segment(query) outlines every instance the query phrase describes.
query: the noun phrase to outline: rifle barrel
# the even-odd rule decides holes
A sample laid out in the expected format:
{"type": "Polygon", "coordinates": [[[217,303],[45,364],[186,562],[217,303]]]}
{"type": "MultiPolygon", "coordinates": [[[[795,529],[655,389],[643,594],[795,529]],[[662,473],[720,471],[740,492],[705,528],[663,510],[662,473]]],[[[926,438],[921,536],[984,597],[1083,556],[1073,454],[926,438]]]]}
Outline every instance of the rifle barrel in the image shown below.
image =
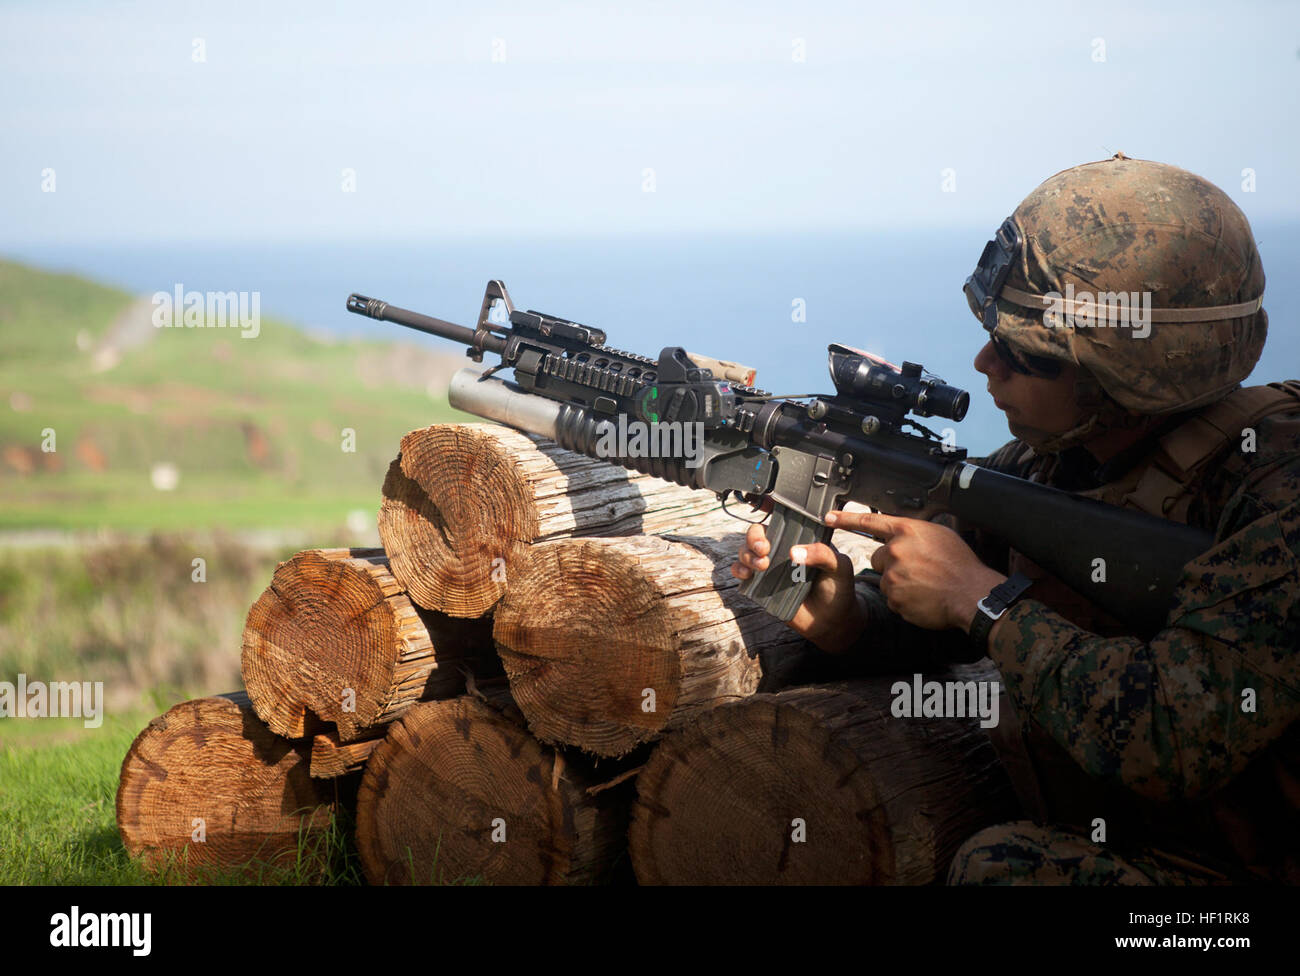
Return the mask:
{"type": "MultiPolygon", "coordinates": [[[[389,304],[383,301],[354,293],[348,297],[346,307],[348,311],[382,321],[389,321],[417,331],[469,345],[475,344],[476,330],[389,304]]],[[[484,342],[484,351],[499,352],[504,346],[504,339],[488,333],[484,342]]]]}

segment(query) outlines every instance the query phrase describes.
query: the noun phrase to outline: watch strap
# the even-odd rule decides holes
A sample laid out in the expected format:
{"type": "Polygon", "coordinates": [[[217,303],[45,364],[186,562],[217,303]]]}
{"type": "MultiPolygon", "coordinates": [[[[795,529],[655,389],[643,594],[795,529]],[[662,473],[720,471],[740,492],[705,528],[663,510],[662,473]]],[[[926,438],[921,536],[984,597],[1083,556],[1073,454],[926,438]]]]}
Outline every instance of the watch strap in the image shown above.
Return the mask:
{"type": "Polygon", "coordinates": [[[1022,573],[1018,572],[993,588],[988,595],[979,602],[969,629],[969,640],[982,655],[987,653],[989,635],[995,623],[1032,585],[1034,580],[1022,573]]]}

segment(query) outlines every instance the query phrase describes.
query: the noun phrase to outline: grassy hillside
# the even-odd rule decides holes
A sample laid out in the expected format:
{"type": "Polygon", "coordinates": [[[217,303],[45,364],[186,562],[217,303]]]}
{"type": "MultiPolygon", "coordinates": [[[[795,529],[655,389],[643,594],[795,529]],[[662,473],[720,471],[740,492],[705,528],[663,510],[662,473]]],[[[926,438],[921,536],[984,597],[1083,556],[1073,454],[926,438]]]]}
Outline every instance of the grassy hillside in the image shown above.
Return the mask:
{"type": "Polygon", "coordinates": [[[417,347],[376,341],[326,341],[264,316],[257,338],[244,338],[233,328],[153,328],[148,322],[152,306],[114,288],[0,261],[0,529],[38,528],[159,530],[266,527],[337,530],[352,512],[364,512],[372,525],[383,476],[406,430],[455,417],[441,389],[430,395],[428,377],[446,373],[446,358],[417,347]],[[178,474],[171,490],[155,486],[159,468],[178,474]],[[354,430],[355,452],[344,451],[344,428],[354,430]]]}
{"type": "MultiPolygon", "coordinates": [[[[126,854],[116,823],[115,798],[123,758],[139,730],[178,701],[239,688],[241,636],[249,606],[268,583],[277,563],[299,547],[347,545],[372,538],[383,478],[405,431],[442,420],[475,419],[449,409],[444,379],[464,361],[400,343],[321,340],[266,318],[256,339],[230,329],[153,329],[150,302],[76,278],[0,262],[0,680],[103,682],[102,725],[88,729],[82,719],[0,716],[0,884],[187,884],[182,872],[147,873],[126,854]],[[6,529],[103,530],[87,535],[59,532],[15,539],[6,529]],[[154,477],[159,465],[169,465],[179,476],[170,489],[154,477]],[[352,429],[356,452],[344,451],[343,428],[352,429]],[[203,558],[205,575],[195,579],[194,559],[203,558]],[[233,531],[253,528],[284,530],[270,533],[233,531]],[[53,452],[41,448],[53,430],[53,452]]],[[[339,813],[321,845],[302,845],[298,862],[262,872],[265,884],[361,883],[348,813],[339,813]]],[[[209,883],[244,883],[242,871],[205,873],[209,883]]],[[[438,883],[481,884],[482,877],[443,878],[438,883]]]]}
{"type": "MultiPolygon", "coordinates": [[[[151,302],[92,282],[0,261],[0,679],[102,681],[106,714],[101,728],[86,729],[79,719],[0,718],[0,884],[171,882],[179,878],[147,875],[126,856],[115,825],[114,798],[121,761],[135,733],[177,700],[239,688],[240,639],[248,607],[269,581],[275,565],[299,547],[372,542],[382,479],[406,430],[461,416],[447,406],[444,383],[454,359],[398,342],[326,341],[264,317],[257,338],[243,338],[235,328],[153,328],[151,302]],[[28,529],[78,530],[16,543],[3,532],[28,529]],[[344,451],[344,427],[352,429],[356,451],[344,451]],[[205,579],[194,579],[194,558],[205,560],[205,579]],[[233,530],[276,528],[269,538],[233,530]]],[[[361,880],[338,824],[325,851],[329,881],[348,884],[361,880]]],[[[314,871],[291,868],[264,877],[271,884],[317,880],[314,871]]]]}

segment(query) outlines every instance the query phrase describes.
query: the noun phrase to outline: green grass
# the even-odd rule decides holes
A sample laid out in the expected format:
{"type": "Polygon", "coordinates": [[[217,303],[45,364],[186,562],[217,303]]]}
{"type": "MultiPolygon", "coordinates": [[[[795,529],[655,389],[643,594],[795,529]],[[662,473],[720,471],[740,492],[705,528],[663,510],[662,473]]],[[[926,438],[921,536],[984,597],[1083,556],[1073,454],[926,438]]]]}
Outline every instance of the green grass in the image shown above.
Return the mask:
{"type": "Polygon", "coordinates": [[[95,734],[75,735],[76,720],[45,720],[42,735],[67,734],[76,736],[73,741],[35,746],[29,741],[21,747],[11,741],[18,728],[20,737],[31,740],[36,723],[10,719],[0,726],[5,739],[0,749],[0,884],[142,884],[143,874],[127,858],[115,825],[116,772],[133,738],[148,719],[132,718],[109,717],[95,734]]]}

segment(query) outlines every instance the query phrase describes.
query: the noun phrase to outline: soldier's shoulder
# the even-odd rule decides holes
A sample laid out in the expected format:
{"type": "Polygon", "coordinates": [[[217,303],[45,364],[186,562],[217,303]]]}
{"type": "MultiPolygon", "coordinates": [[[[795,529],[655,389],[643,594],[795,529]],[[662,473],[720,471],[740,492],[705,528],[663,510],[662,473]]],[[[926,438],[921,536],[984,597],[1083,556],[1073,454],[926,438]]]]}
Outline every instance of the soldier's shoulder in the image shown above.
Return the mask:
{"type": "Polygon", "coordinates": [[[1262,417],[1240,432],[1236,453],[1241,456],[1243,472],[1247,477],[1253,476],[1258,477],[1273,471],[1291,467],[1300,454],[1300,399],[1294,405],[1284,410],[1262,417]]]}
{"type": "Polygon", "coordinates": [[[1220,511],[1228,523],[1239,525],[1294,506],[1300,497],[1300,400],[1293,406],[1257,419],[1238,431],[1226,432],[1231,442],[1203,483],[1203,494],[1211,503],[1211,509],[1220,511]]]}
{"type": "Polygon", "coordinates": [[[1018,439],[1013,439],[983,458],[972,459],[973,464],[1003,473],[1020,476],[1029,469],[1037,454],[1029,445],[1018,439]]]}

